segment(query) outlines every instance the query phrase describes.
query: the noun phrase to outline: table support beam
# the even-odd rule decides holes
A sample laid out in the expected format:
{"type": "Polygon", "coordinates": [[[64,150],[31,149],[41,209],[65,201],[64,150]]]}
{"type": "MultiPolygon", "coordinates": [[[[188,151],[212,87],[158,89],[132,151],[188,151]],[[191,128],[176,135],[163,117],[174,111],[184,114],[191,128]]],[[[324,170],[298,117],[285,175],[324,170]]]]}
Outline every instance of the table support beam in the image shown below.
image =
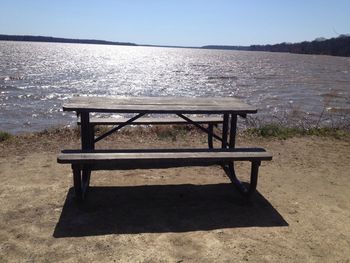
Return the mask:
{"type": "Polygon", "coordinates": [[[96,138],[94,141],[95,143],[103,139],[108,136],[117,131],[125,126],[130,124],[137,119],[145,115],[145,113],[141,113],[131,118],[127,121],[113,128],[109,131],[96,138]]]}
{"type": "MultiPolygon", "coordinates": [[[[223,139],[219,137],[219,136],[212,132],[211,130],[204,127],[194,121],[182,114],[177,114],[177,116],[178,116],[185,120],[190,124],[194,125],[195,126],[204,132],[216,139],[222,142],[223,142],[223,139]]],[[[226,143],[225,141],[225,145],[228,145],[227,141],[226,143]]]]}

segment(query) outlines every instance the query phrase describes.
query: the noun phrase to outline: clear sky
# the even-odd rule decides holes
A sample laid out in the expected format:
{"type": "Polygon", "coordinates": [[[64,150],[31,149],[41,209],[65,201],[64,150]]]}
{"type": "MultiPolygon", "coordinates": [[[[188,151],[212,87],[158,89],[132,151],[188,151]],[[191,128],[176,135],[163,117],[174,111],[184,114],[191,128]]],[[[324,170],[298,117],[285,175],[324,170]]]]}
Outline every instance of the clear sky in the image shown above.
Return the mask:
{"type": "Polygon", "coordinates": [[[350,34],[350,0],[182,0],[46,0],[0,0],[0,34],[21,34],[40,35],[73,38],[85,38],[138,43],[145,44],[199,46],[210,44],[231,45],[270,44],[284,42],[297,42],[305,40],[312,40],[318,37],[335,37],[339,34],[350,34]]]}

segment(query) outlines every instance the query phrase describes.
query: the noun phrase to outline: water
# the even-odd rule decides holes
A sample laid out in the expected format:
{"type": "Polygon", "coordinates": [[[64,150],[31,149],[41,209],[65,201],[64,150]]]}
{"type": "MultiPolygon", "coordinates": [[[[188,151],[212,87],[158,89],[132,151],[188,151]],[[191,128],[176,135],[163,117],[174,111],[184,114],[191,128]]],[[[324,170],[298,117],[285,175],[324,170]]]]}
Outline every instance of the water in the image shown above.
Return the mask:
{"type": "Polygon", "coordinates": [[[39,131],[52,126],[72,124],[77,118],[72,112],[62,112],[62,104],[72,96],[150,96],[223,97],[234,96],[258,107],[260,116],[269,116],[287,112],[301,112],[316,120],[325,107],[329,112],[348,113],[350,108],[350,58],[276,53],[166,48],[113,46],[76,44],[17,42],[0,42],[0,129],[14,133],[33,131],[39,131]]]}

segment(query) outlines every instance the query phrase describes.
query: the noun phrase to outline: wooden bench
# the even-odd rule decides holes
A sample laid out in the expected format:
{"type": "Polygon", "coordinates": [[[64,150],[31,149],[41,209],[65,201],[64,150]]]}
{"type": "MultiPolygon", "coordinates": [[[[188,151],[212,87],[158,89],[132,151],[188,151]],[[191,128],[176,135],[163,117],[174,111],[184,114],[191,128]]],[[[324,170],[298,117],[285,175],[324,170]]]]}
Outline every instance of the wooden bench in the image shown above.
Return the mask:
{"type": "Polygon", "coordinates": [[[234,149],[170,149],[146,150],[142,149],[132,150],[92,150],[88,151],[76,150],[65,150],[60,153],[57,160],[59,163],[72,165],[74,185],[76,196],[78,200],[84,199],[84,197],[89,185],[91,171],[96,170],[108,170],[149,169],[179,167],[197,166],[221,165],[230,179],[242,194],[248,198],[254,193],[257,183],[258,171],[261,161],[267,161],[272,159],[272,155],[261,148],[236,148],[234,149]],[[251,162],[251,168],[250,183],[248,187],[240,182],[235,173],[233,163],[235,161],[247,161],[251,162]]]}
{"type": "MultiPolygon", "coordinates": [[[[136,120],[131,123],[133,125],[179,125],[190,124],[185,120],[178,117],[168,118],[144,117],[136,120]]],[[[122,125],[130,119],[128,118],[106,118],[94,117],[90,119],[90,128],[93,132],[95,126],[102,125],[122,125]]],[[[210,117],[206,116],[204,117],[196,117],[190,118],[195,122],[199,124],[208,124],[208,130],[213,133],[214,126],[216,126],[223,123],[223,117],[210,117]]],[[[213,137],[208,133],[208,144],[209,148],[213,148],[213,137]]],[[[78,125],[82,125],[79,119],[78,121],[78,125]]]]}

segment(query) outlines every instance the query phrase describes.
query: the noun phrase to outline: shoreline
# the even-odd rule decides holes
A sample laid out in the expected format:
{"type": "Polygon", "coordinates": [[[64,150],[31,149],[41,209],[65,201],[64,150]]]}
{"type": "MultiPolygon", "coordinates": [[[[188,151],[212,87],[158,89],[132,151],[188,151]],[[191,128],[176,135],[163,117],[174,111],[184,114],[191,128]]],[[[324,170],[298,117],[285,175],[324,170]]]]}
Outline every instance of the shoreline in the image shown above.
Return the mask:
{"type": "MultiPolygon", "coordinates": [[[[319,137],[332,138],[346,141],[350,140],[350,130],[346,128],[339,128],[317,127],[309,128],[287,127],[274,123],[267,123],[267,124],[252,128],[240,129],[236,132],[238,137],[260,137],[268,139],[278,139],[282,140],[295,137],[314,136],[319,137]]],[[[162,139],[170,138],[174,141],[177,136],[185,136],[188,131],[197,136],[203,136],[203,133],[196,128],[190,125],[139,125],[127,127],[117,133],[120,135],[137,136],[149,136],[162,139]]],[[[72,127],[62,126],[53,126],[53,127],[45,129],[41,131],[27,132],[16,134],[12,134],[8,132],[0,130],[0,144],[9,141],[17,140],[21,141],[27,138],[54,137],[67,136],[68,133],[71,139],[74,137],[79,138],[80,135],[79,126],[72,127]]],[[[95,131],[97,135],[105,132],[113,126],[97,126],[95,131]]],[[[216,128],[216,132],[220,134],[220,128],[216,128]]],[[[115,133],[112,137],[116,137],[115,133]]]]}

